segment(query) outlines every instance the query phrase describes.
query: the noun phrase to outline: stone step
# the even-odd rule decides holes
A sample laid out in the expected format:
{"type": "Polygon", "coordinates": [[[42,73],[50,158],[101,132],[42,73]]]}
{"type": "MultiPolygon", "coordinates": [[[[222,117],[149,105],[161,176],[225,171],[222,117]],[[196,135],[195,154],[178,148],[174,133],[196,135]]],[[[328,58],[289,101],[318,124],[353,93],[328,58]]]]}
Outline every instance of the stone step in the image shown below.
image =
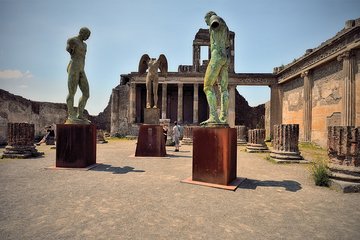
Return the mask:
{"type": "Polygon", "coordinates": [[[360,183],[360,176],[356,176],[342,173],[336,172],[330,172],[330,178],[344,181],[351,182],[360,183]]]}

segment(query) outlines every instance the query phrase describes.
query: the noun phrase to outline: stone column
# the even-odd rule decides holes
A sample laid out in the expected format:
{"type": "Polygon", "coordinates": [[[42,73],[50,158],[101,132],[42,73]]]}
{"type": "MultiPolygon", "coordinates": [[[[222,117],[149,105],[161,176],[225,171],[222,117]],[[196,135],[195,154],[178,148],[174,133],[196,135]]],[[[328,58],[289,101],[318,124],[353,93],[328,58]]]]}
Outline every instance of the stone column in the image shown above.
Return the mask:
{"type": "Polygon", "coordinates": [[[34,145],[34,124],[22,123],[8,123],[8,145],[6,146],[2,156],[4,158],[23,158],[36,157],[44,154],[37,151],[34,145]]]}
{"type": "Polygon", "coordinates": [[[278,85],[278,84],[274,84],[270,86],[271,90],[270,103],[270,127],[271,131],[270,136],[272,140],[273,137],[273,126],[277,124],[281,124],[282,122],[282,95],[281,86],[278,85]]]}
{"type": "Polygon", "coordinates": [[[200,46],[198,45],[193,44],[193,71],[198,72],[199,72],[200,66],[200,62],[201,58],[200,53],[200,46]]]}
{"type": "Polygon", "coordinates": [[[228,118],[228,123],[231,128],[235,127],[235,109],[236,89],[236,85],[230,85],[229,88],[229,101],[228,118]]]}
{"type": "Polygon", "coordinates": [[[295,162],[299,163],[299,160],[303,159],[300,153],[298,148],[299,128],[299,124],[282,124],[274,126],[273,139],[273,149],[270,155],[275,161],[280,162],[289,162],[287,163],[295,162]]]}
{"type": "Polygon", "coordinates": [[[306,71],[301,74],[301,77],[305,78],[304,79],[304,108],[303,119],[304,133],[303,140],[306,142],[311,142],[311,133],[312,127],[311,129],[312,121],[312,89],[313,83],[312,85],[312,80],[309,76],[309,71],[306,71]]]}
{"type": "Polygon", "coordinates": [[[196,124],[198,123],[198,108],[199,100],[198,98],[199,86],[196,82],[193,86],[194,86],[193,104],[193,123],[196,124]]]}
{"type": "Polygon", "coordinates": [[[237,125],[239,126],[235,126],[235,127],[237,131],[237,143],[238,145],[242,145],[247,143],[246,138],[247,130],[245,125],[237,125]]]}
{"type": "Polygon", "coordinates": [[[330,170],[330,182],[331,186],[340,190],[344,192],[360,192],[360,127],[344,126],[329,126],[328,129],[328,152],[329,162],[328,167],[330,170]]]}
{"type": "Polygon", "coordinates": [[[192,145],[193,143],[193,131],[194,129],[200,127],[198,126],[191,126],[187,125],[189,126],[184,126],[184,133],[182,143],[184,145],[192,145]]]}
{"type": "Polygon", "coordinates": [[[119,93],[117,89],[115,87],[113,90],[112,88],[111,101],[111,126],[110,131],[111,135],[112,135],[116,134],[119,130],[119,93]]]}
{"type": "Polygon", "coordinates": [[[136,104],[136,84],[135,82],[131,82],[130,85],[130,91],[129,111],[129,123],[135,123],[136,104]]]}
{"type": "Polygon", "coordinates": [[[167,111],[166,113],[167,107],[167,83],[162,83],[162,112],[161,117],[162,119],[166,119],[167,117],[167,111]]]}
{"type": "Polygon", "coordinates": [[[178,85],[178,110],[177,114],[178,112],[177,121],[180,123],[182,123],[183,119],[183,85],[184,84],[180,83],[178,85]]]}
{"type": "Polygon", "coordinates": [[[354,56],[355,55],[353,51],[348,51],[338,57],[338,61],[343,61],[344,86],[343,99],[342,123],[343,126],[355,126],[355,74],[356,60],[354,56]]]}
{"type": "Polygon", "coordinates": [[[265,129],[253,129],[248,131],[248,139],[247,148],[246,146],[247,152],[253,153],[251,152],[268,152],[268,148],[266,144],[265,143],[265,129]]]}

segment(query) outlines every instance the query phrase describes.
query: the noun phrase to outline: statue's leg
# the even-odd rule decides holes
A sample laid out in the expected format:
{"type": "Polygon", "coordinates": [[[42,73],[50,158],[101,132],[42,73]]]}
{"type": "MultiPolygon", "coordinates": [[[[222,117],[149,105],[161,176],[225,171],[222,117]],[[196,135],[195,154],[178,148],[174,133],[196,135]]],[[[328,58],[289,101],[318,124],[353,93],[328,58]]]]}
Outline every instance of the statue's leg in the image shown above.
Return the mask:
{"type": "Polygon", "coordinates": [[[77,88],[79,76],[79,72],[77,72],[71,71],[71,67],[68,67],[68,94],[66,100],[68,111],[68,118],[71,119],[75,119],[76,117],[75,111],[74,108],[74,98],[77,88]]]}
{"type": "Polygon", "coordinates": [[[206,70],[204,81],[204,89],[203,89],[206,96],[209,107],[209,119],[201,123],[201,125],[205,125],[208,123],[218,123],[220,122],[218,117],[217,110],[217,101],[214,89],[213,87],[219,75],[221,69],[221,65],[219,64],[217,60],[218,60],[216,56],[212,56],[212,57],[206,70]]]}
{"type": "Polygon", "coordinates": [[[228,114],[229,100],[228,81],[228,66],[226,63],[221,69],[220,73],[221,81],[220,79],[220,84],[221,102],[221,107],[220,114],[219,118],[221,122],[226,123],[227,123],[228,114]]]}
{"type": "Polygon", "coordinates": [[[157,108],[158,98],[158,79],[156,76],[155,79],[153,81],[153,90],[154,100],[154,104],[153,108],[157,108]]]}
{"type": "Polygon", "coordinates": [[[151,80],[147,75],[146,80],[146,108],[151,108],[151,80]]]}
{"type": "Polygon", "coordinates": [[[79,83],[79,87],[82,92],[82,95],[80,99],[79,98],[78,111],[78,118],[81,119],[85,119],[83,115],[86,103],[89,97],[89,86],[87,78],[85,72],[81,72],[80,75],[79,83]]]}

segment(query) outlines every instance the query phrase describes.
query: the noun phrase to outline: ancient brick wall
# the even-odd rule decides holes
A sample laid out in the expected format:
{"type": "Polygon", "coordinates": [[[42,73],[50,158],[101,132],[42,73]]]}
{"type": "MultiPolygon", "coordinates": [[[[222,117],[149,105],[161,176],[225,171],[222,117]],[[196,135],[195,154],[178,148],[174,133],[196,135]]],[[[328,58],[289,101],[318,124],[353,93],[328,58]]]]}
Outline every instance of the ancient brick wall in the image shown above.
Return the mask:
{"type": "Polygon", "coordinates": [[[311,129],[312,127],[311,138],[313,142],[315,142],[324,147],[326,146],[327,124],[334,125],[338,124],[338,121],[327,121],[327,117],[331,116],[335,113],[343,111],[342,110],[343,78],[342,63],[335,59],[328,63],[313,70],[312,75],[310,76],[313,80],[312,99],[312,122],[311,129]]]}
{"type": "Polygon", "coordinates": [[[283,101],[282,124],[299,124],[299,129],[300,141],[303,136],[303,126],[304,126],[303,122],[304,94],[303,87],[304,83],[303,79],[300,77],[291,81],[286,83],[282,85],[283,95],[283,101]]]}
{"type": "Polygon", "coordinates": [[[130,88],[128,84],[123,84],[125,85],[119,85],[115,88],[113,89],[111,99],[111,128],[111,132],[110,130],[111,135],[118,135],[122,136],[129,135],[129,112],[128,114],[129,108],[129,96],[130,88]]]}

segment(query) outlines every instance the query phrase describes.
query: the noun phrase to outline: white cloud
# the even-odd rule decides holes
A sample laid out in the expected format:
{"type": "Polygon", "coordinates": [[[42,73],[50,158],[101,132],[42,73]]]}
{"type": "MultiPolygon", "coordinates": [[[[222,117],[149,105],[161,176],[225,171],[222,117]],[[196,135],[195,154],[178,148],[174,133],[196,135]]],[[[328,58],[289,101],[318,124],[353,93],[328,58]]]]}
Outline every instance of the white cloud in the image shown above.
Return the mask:
{"type": "Polygon", "coordinates": [[[4,70],[0,71],[0,79],[24,79],[31,78],[34,76],[29,72],[31,71],[22,72],[19,70],[4,70]]]}
{"type": "Polygon", "coordinates": [[[24,88],[28,88],[28,85],[20,85],[19,88],[26,89],[24,88]]]}

